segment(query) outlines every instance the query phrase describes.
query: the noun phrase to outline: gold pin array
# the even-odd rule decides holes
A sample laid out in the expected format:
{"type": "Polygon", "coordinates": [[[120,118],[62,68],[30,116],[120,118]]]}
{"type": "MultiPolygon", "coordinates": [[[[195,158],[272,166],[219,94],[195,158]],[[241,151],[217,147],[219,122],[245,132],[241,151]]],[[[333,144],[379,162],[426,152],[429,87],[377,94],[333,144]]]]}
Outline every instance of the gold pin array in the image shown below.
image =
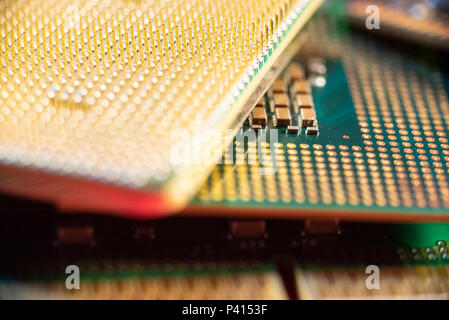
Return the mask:
{"type": "Polygon", "coordinates": [[[173,299],[189,300],[194,299],[229,299],[233,300],[246,299],[286,299],[286,295],[279,277],[275,272],[255,272],[253,273],[238,273],[226,275],[210,274],[191,276],[144,277],[137,279],[121,279],[113,280],[103,279],[99,280],[83,281],[80,290],[67,290],[63,281],[44,283],[44,282],[20,284],[15,283],[5,284],[0,284],[0,296],[10,299],[130,299],[160,300],[173,299]]]}
{"type": "Polygon", "coordinates": [[[311,1],[307,0],[251,0],[247,1],[203,0],[134,1],[64,0],[9,0],[0,2],[0,162],[10,165],[28,166],[135,187],[166,181],[177,169],[170,159],[171,147],[176,148],[181,142],[170,134],[173,129],[182,129],[185,135],[192,135],[200,127],[215,127],[226,115],[242,88],[254,75],[285,34],[289,26],[311,1]]]}
{"type": "MultiPolygon", "coordinates": [[[[218,167],[208,183],[203,186],[199,195],[199,200],[207,202],[234,201],[278,201],[286,203],[295,202],[301,204],[306,202],[344,205],[387,206],[396,207],[400,206],[413,207],[449,208],[449,199],[447,175],[438,165],[419,168],[409,161],[403,161],[409,156],[398,153],[387,154],[387,148],[376,150],[369,146],[341,146],[314,144],[300,144],[290,143],[286,144],[278,143],[275,149],[277,170],[276,174],[259,177],[261,164],[257,156],[258,152],[256,147],[248,148],[248,157],[257,161],[253,164],[240,165],[236,168],[229,164],[220,166],[229,174],[223,175],[218,167]],[[217,193],[217,186],[221,186],[223,182],[227,186],[232,185],[233,195],[231,199],[221,191],[217,193]],[[435,172],[435,178],[431,171],[435,172]],[[259,178],[263,179],[263,184],[259,178]]],[[[264,152],[269,153],[271,149],[267,147],[264,152]]],[[[265,161],[264,165],[270,163],[265,161]]]]}
{"type": "Polygon", "coordinates": [[[449,266],[419,266],[415,267],[381,267],[382,277],[380,290],[376,290],[368,289],[366,285],[367,276],[365,272],[364,268],[344,270],[297,270],[297,282],[300,292],[300,296],[304,299],[337,299],[341,298],[352,299],[441,299],[448,299],[449,295],[449,284],[447,280],[449,276],[449,266]],[[329,283],[334,284],[329,287],[329,283]]]}
{"type": "MultiPolygon", "coordinates": [[[[329,43],[328,54],[334,59],[338,53],[343,63],[357,118],[357,124],[360,129],[360,145],[302,143],[299,136],[298,141],[285,143],[280,142],[275,145],[278,170],[274,177],[263,177],[265,184],[252,183],[251,178],[237,176],[243,169],[236,172],[236,201],[244,207],[251,206],[252,197],[251,193],[254,189],[265,197],[258,197],[258,202],[276,199],[281,207],[289,203],[291,208],[300,208],[302,204],[317,204],[362,206],[373,209],[381,207],[401,207],[418,209],[423,208],[445,213],[449,207],[449,142],[448,138],[449,118],[449,101],[441,72],[429,70],[425,65],[415,64],[396,54],[387,55],[379,50],[370,50],[362,38],[351,39],[349,35],[342,39],[333,25],[323,18],[311,21],[306,51],[312,56],[317,56],[329,43]],[[247,178],[250,186],[240,192],[239,184],[247,178]]],[[[205,185],[199,199],[205,203],[211,201],[205,185]]],[[[210,184],[219,183],[221,176],[217,180],[211,179],[210,184]]],[[[350,137],[342,135],[343,140],[350,137]]]]}

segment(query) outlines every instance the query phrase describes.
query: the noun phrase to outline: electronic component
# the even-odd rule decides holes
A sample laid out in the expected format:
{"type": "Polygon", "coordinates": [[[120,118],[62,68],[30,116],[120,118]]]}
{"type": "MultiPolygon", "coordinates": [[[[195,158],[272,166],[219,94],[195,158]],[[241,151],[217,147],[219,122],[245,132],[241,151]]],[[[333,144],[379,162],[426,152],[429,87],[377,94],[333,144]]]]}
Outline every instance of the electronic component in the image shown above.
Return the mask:
{"type": "Polygon", "coordinates": [[[273,96],[273,101],[276,108],[288,108],[289,106],[289,98],[287,94],[288,93],[274,93],[273,96]]]}
{"type": "Polygon", "coordinates": [[[290,112],[288,108],[276,108],[276,113],[275,111],[276,117],[276,126],[279,127],[288,127],[291,123],[291,119],[290,112]]]}
{"type": "Polygon", "coordinates": [[[265,107],[258,107],[258,106],[254,108],[252,112],[252,123],[258,125],[265,126],[267,123],[267,115],[265,109],[265,107]]]}
{"type": "Polygon", "coordinates": [[[287,133],[292,134],[298,134],[299,130],[299,127],[297,126],[291,126],[291,125],[287,127],[287,133]]]}
{"type": "Polygon", "coordinates": [[[291,88],[292,95],[301,94],[310,94],[310,87],[307,82],[308,81],[302,80],[300,81],[294,81],[291,88]]]}
{"type": "MultiPolygon", "coordinates": [[[[175,0],[158,3],[142,1],[90,1],[64,0],[36,1],[4,1],[0,5],[0,63],[2,67],[0,74],[0,190],[7,192],[54,202],[63,210],[106,212],[138,217],[155,217],[171,213],[184,207],[206,178],[212,165],[195,165],[197,160],[185,150],[197,143],[196,137],[203,128],[213,128],[223,137],[227,129],[236,131],[247,115],[242,111],[249,98],[304,24],[320,4],[320,0],[271,1],[259,0],[248,1],[196,0],[186,2],[175,0]]],[[[232,135],[223,147],[221,139],[206,139],[200,144],[204,154],[213,154],[231,142],[232,135]]]]}
{"type": "Polygon", "coordinates": [[[266,221],[262,220],[235,220],[230,222],[230,227],[231,231],[230,236],[235,239],[246,238],[262,238],[266,236],[266,221]]]}
{"type": "Polygon", "coordinates": [[[312,125],[313,126],[308,126],[306,129],[306,134],[309,135],[317,135],[318,133],[318,129],[317,127],[312,125]]]}
{"type": "Polygon", "coordinates": [[[313,107],[313,103],[312,98],[310,94],[300,93],[298,94],[296,94],[296,100],[297,104],[300,109],[305,108],[311,108],[313,107]]]}
{"type": "MultiPolygon", "coordinates": [[[[178,217],[147,221],[139,221],[96,215],[60,215],[49,205],[0,197],[2,220],[0,227],[0,247],[3,261],[0,265],[0,299],[26,298],[41,299],[69,298],[227,299],[286,299],[311,299],[418,298],[449,299],[449,225],[444,223],[412,223],[390,224],[348,222],[344,220],[410,221],[448,220],[448,188],[449,148],[447,138],[448,74],[426,60],[434,51],[402,50],[349,30],[343,21],[322,13],[310,27],[313,32],[304,52],[298,58],[302,65],[307,65],[308,80],[312,87],[312,108],[320,119],[320,135],[310,136],[297,126],[299,135],[281,134],[298,124],[300,114],[295,113],[292,106],[274,109],[290,111],[292,125],[279,130],[279,140],[271,144],[234,143],[232,151],[252,159],[272,153],[276,156],[276,174],[260,175],[261,163],[223,164],[216,166],[211,176],[185,214],[202,214],[212,217],[207,219],[178,217]],[[64,267],[74,263],[80,266],[82,281],[81,290],[68,291],[65,287],[64,267]],[[368,265],[380,267],[380,289],[367,290],[368,265]],[[325,66],[325,73],[317,75],[317,81],[311,81],[311,59],[325,66]],[[268,217],[306,217],[305,221],[297,219],[262,219],[268,217]],[[233,219],[216,219],[216,215],[233,215],[233,219]],[[297,294],[292,293],[291,282],[296,283],[297,294]]],[[[293,63],[282,76],[292,100],[290,70],[300,70],[298,63],[293,63]]],[[[265,109],[270,129],[274,110],[265,109]]],[[[272,103],[273,96],[269,91],[263,100],[272,103]]]]}
{"type": "Polygon", "coordinates": [[[310,108],[301,108],[300,111],[301,124],[302,128],[314,127],[313,126],[315,125],[316,115],[315,117],[315,112],[310,108]]]}
{"type": "MultiPolygon", "coordinates": [[[[301,127],[304,134],[312,136],[319,134],[314,104],[310,86],[307,78],[302,78],[304,74],[302,66],[297,63],[291,63],[281,75],[274,80],[272,87],[269,88],[264,97],[259,102],[253,110],[251,116],[242,127],[243,131],[248,128],[249,123],[257,125],[265,126],[270,129],[273,124],[275,128],[287,128],[286,134],[297,134],[301,132],[301,127]],[[265,108],[265,101],[268,101],[269,109],[265,108]],[[270,117],[274,120],[269,123],[270,117]]],[[[323,61],[317,58],[316,61],[323,61]]]]}
{"type": "Polygon", "coordinates": [[[253,124],[251,127],[251,129],[255,131],[256,132],[257,132],[262,129],[262,126],[259,124],[253,124]]]}
{"type": "MultiPolygon", "coordinates": [[[[444,57],[438,55],[430,48],[396,46],[379,38],[364,35],[349,27],[345,18],[334,19],[334,11],[327,13],[323,11],[308,26],[308,39],[296,58],[296,62],[286,69],[286,77],[291,77],[292,70],[299,70],[298,63],[308,67],[310,59],[322,67],[315,66],[321,81],[311,82],[313,108],[301,108],[299,116],[292,111],[292,125],[301,125],[305,110],[314,110],[318,128],[302,128],[299,135],[279,134],[277,143],[256,147],[276,155],[275,174],[262,176],[259,180],[254,177],[260,174],[255,163],[232,168],[222,165],[216,167],[214,173],[185,212],[190,215],[222,215],[284,217],[327,217],[357,220],[398,221],[449,221],[449,115],[447,111],[449,104],[447,83],[449,76],[446,69],[437,67],[444,64],[444,57]],[[235,191],[231,197],[226,193],[215,192],[212,197],[211,190],[224,183],[235,191]]],[[[233,147],[249,150],[237,142],[233,147]]],[[[259,168],[264,168],[265,164],[259,161],[259,168]]],[[[312,71],[307,68],[307,74],[313,76],[312,71]]]]}
{"type": "Polygon", "coordinates": [[[273,93],[285,93],[286,91],[286,87],[282,78],[276,78],[272,86],[272,89],[273,93]]]}
{"type": "Polygon", "coordinates": [[[344,222],[337,219],[319,220],[238,219],[196,218],[177,217],[147,221],[137,221],[97,215],[61,215],[51,211],[51,207],[16,203],[14,212],[3,212],[0,237],[0,247],[5,261],[0,266],[0,299],[126,299],[137,298],[162,299],[284,299],[288,297],[292,299],[355,298],[421,298],[425,297],[446,298],[449,290],[447,285],[449,225],[441,223],[403,224],[384,224],[344,222]],[[92,244],[63,242],[54,247],[53,242],[60,237],[55,231],[63,227],[67,230],[79,230],[81,219],[86,227],[96,232],[89,232],[89,238],[95,245],[95,250],[88,250],[92,244]],[[65,265],[76,264],[81,269],[80,290],[67,291],[65,265]],[[368,291],[365,285],[368,275],[366,271],[371,264],[380,267],[381,289],[368,291]],[[291,291],[296,282],[298,295],[291,291]],[[26,254],[32,247],[34,254],[26,254]],[[23,224],[24,219],[34,223],[23,224]],[[22,233],[16,232],[20,224],[22,233]],[[291,270],[292,278],[287,277],[291,270]]]}
{"type": "Polygon", "coordinates": [[[294,62],[290,64],[287,69],[286,74],[287,77],[290,82],[297,81],[301,81],[305,79],[305,72],[302,66],[294,62]]]}
{"type": "Polygon", "coordinates": [[[75,226],[71,227],[62,227],[58,228],[57,233],[57,244],[70,245],[76,245],[83,244],[94,245],[94,231],[92,227],[88,226],[75,226]]]}
{"type": "Polygon", "coordinates": [[[260,99],[259,100],[256,105],[256,107],[264,107],[265,105],[265,103],[263,97],[260,99]]]}

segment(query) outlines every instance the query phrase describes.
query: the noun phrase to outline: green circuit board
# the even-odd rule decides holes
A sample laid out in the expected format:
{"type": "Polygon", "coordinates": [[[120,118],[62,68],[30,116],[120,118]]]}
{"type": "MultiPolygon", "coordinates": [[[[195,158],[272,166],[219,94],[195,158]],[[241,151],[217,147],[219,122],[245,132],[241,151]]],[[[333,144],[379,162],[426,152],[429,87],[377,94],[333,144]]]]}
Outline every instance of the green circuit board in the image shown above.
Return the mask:
{"type": "MultiPolygon", "coordinates": [[[[396,221],[427,220],[449,220],[449,73],[443,56],[431,49],[398,45],[374,35],[363,34],[351,27],[341,11],[336,1],[331,6],[323,9],[308,25],[308,38],[295,60],[304,67],[311,90],[316,116],[318,135],[307,135],[301,127],[298,134],[289,134],[285,129],[276,127],[271,119],[275,117],[268,106],[266,129],[278,129],[278,140],[274,143],[267,142],[260,144],[253,142],[242,143],[235,141],[233,154],[245,154],[245,163],[219,164],[187,210],[189,214],[202,214],[243,215],[253,217],[258,215],[298,217],[328,216],[352,219],[396,221]],[[322,59],[325,72],[317,77],[308,67],[310,59],[322,59]],[[275,174],[260,174],[267,163],[275,169],[275,174]],[[260,161],[269,156],[275,161],[260,161]]],[[[297,124],[301,116],[291,107],[291,125],[297,124]]],[[[252,128],[246,124],[242,132],[252,128]]],[[[270,99],[269,92],[265,99],[270,99]]]]}
{"type": "MultiPolygon", "coordinates": [[[[130,299],[137,298],[164,299],[287,299],[286,289],[282,283],[282,275],[272,259],[267,260],[263,248],[252,248],[251,258],[244,258],[247,247],[232,247],[232,240],[218,237],[223,240],[211,239],[205,245],[215,258],[200,262],[178,259],[167,261],[142,257],[138,259],[123,259],[116,253],[101,250],[110,239],[101,236],[94,238],[100,245],[96,254],[83,258],[70,255],[70,248],[65,248],[66,253],[53,260],[17,261],[21,267],[12,272],[7,265],[0,267],[0,298],[7,299],[130,299]],[[66,274],[64,270],[69,264],[75,264],[81,271],[81,289],[69,291],[65,286],[66,274]],[[238,261],[222,260],[230,250],[239,257],[238,261]]],[[[297,287],[300,298],[321,298],[406,297],[429,297],[446,298],[449,292],[447,278],[449,274],[449,225],[441,223],[403,224],[375,224],[345,223],[340,226],[342,231],[334,235],[328,234],[300,236],[298,232],[286,231],[283,226],[269,223],[268,247],[275,243],[274,249],[289,253],[296,272],[297,287]],[[376,265],[381,269],[382,290],[371,291],[365,288],[366,273],[365,268],[369,265],[376,265]],[[288,241],[279,243],[279,239],[302,238],[304,245],[298,247],[288,241]]],[[[135,237],[130,238],[124,237],[122,247],[139,245],[135,237]]],[[[251,247],[251,239],[239,239],[240,243],[251,247]]],[[[180,238],[189,234],[179,233],[180,238]]]]}
{"type": "MultiPolygon", "coordinates": [[[[233,144],[232,160],[243,159],[243,164],[218,164],[186,213],[211,215],[218,214],[251,217],[326,217],[377,220],[428,220],[449,218],[449,101],[449,73],[442,65],[445,60],[432,50],[415,48],[406,51],[381,39],[360,33],[350,28],[343,16],[339,16],[339,1],[333,1],[329,11],[324,8],[308,27],[309,39],[295,61],[305,69],[313,99],[318,131],[316,135],[306,134],[306,128],[299,128],[297,133],[290,133],[276,124],[276,110],[272,109],[273,93],[268,92],[264,98],[266,129],[278,129],[278,141],[272,144],[262,143],[264,155],[276,155],[276,164],[259,161],[258,147],[250,142],[233,144]],[[326,72],[317,77],[308,66],[310,58],[322,59],[326,72]],[[275,168],[277,173],[261,175],[261,168],[275,168]]],[[[8,245],[12,241],[0,241],[4,251],[14,250],[15,262],[22,267],[15,269],[6,263],[0,267],[0,298],[78,298],[219,299],[283,299],[287,296],[274,262],[270,260],[280,252],[293,257],[298,295],[300,299],[315,298],[449,298],[449,224],[439,223],[397,224],[382,224],[342,222],[340,232],[320,234],[303,234],[298,219],[277,225],[268,220],[266,238],[232,239],[209,221],[220,220],[227,225],[226,219],[212,219],[199,226],[191,219],[190,223],[183,220],[181,229],[159,229],[161,221],[154,223],[154,239],[145,232],[148,221],[139,221],[140,232],[133,232],[132,221],[120,221],[116,230],[103,219],[89,225],[95,232],[86,247],[96,244],[88,257],[83,260],[68,260],[82,269],[82,290],[68,294],[64,287],[65,270],[58,267],[69,264],[60,257],[70,252],[70,247],[51,247],[58,253],[52,265],[56,270],[47,270],[49,263],[32,260],[28,252],[39,252],[28,245],[21,251],[8,245]],[[199,264],[181,260],[168,263],[155,259],[125,260],[118,253],[140,248],[139,252],[176,251],[195,252],[200,246],[209,262],[199,264]],[[369,264],[380,267],[381,290],[368,290],[365,286],[367,275],[365,269],[369,264]],[[208,228],[214,231],[214,236],[189,247],[181,246],[208,228]],[[237,256],[243,260],[262,259],[261,263],[222,263],[228,256],[237,256]],[[118,239],[111,252],[104,249],[105,244],[118,239]],[[160,245],[177,242],[177,246],[160,247],[152,242],[158,240],[160,245]],[[289,230],[284,224],[295,226],[289,230]]],[[[19,233],[13,232],[16,239],[45,229],[37,222],[19,233]]],[[[298,126],[302,116],[290,106],[291,125],[298,126]]],[[[15,229],[4,222],[2,236],[15,229]]],[[[242,132],[251,129],[254,121],[250,119],[243,127],[242,132]]],[[[290,75],[286,72],[280,76],[285,80],[290,75]]],[[[290,94],[289,101],[292,105],[294,97],[290,94]]]]}
{"type": "Polygon", "coordinates": [[[364,229],[357,226],[352,230],[345,231],[353,235],[346,238],[341,245],[347,257],[351,257],[352,263],[326,264],[316,262],[326,257],[326,253],[321,253],[314,263],[304,263],[304,258],[298,259],[296,267],[296,280],[299,297],[303,299],[355,299],[445,299],[449,299],[449,268],[448,241],[442,239],[449,239],[449,225],[444,223],[424,223],[420,224],[394,224],[384,225],[379,228],[364,229]],[[379,277],[379,286],[375,291],[366,286],[367,277],[372,273],[367,271],[368,266],[377,268],[379,277]]]}

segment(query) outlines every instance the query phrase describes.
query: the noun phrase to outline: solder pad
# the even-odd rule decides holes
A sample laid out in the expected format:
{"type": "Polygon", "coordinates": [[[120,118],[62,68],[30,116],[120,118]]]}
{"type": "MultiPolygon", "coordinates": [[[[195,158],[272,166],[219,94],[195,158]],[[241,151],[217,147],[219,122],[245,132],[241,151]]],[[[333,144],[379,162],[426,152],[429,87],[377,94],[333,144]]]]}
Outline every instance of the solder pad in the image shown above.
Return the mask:
{"type": "MultiPolygon", "coordinates": [[[[178,137],[193,137],[199,130],[212,128],[221,133],[226,129],[236,130],[241,110],[248,97],[276,60],[321,2],[317,0],[277,1],[126,1],[122,0],[106,1],[39,1],[16,0],[0,2],[0,190],[56,202],[62,210],[101,211],[148,217],[171,213],[182,207],[205,179],[211,166],[186,161],[178,163],[183,154],[172,156],[186,143],[178,137]]],[[[222,147],[220,140],[206,139],[202,146],[205,154],[222,147]]]]}
{"type": "MultiPolygon", "coordinates": [[[[327,217],[366,220],[449,220],[449,145],[447,136],[449,132],[449,75],[441,65],[443,59],[432,50],[399,46],[349,28],[345,17],[323,11],[309,25],[309,38],[301,52],[300,60],[309,57],[323,57],[327,67],[326,83],[323,87],[311,86],[319,127],[319,136],[279,134],[279,140],[274,146],[278,169],[275,175],[260,175],[261,164],[218,165],[187,211],[188,214],[216,214],[255,217],[263,216],[290,217],[327,217]]],[[[235,149],[241,148],[253,158],[258,159],[256,144],[236,145],[235,149]]],[[[266,154],[271,152],[267,142],[263,147],[266,154]]]]}

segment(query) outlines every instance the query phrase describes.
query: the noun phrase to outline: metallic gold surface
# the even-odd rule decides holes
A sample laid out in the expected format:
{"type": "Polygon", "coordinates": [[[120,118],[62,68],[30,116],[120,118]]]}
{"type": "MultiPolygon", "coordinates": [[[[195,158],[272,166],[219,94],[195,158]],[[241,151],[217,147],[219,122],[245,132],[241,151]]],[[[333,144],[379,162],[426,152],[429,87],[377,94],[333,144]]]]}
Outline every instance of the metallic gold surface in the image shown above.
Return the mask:
{"type": "MultiPolygon", "coordinates": [[[[195,187],[207,173],[207,166],[199,164],[197,170],[190,170],[191,159],[184,159],[178,149],[185,148],[186,141],[178,136],[192,137],[200,130],[212,128],[223,131],[235,121],[251,90],[273,63],[275,59],[317,7],[320,1],[188,1],[97,1],[18,1],[3,1],[0,5],[0,163],[8,167],[26,168],[133,189],[162,192],[167,202],[178,208],[195,192],[195,187]]],[[[221,147],[212,141],[204,141],[205,153],[221,147]]]]}

